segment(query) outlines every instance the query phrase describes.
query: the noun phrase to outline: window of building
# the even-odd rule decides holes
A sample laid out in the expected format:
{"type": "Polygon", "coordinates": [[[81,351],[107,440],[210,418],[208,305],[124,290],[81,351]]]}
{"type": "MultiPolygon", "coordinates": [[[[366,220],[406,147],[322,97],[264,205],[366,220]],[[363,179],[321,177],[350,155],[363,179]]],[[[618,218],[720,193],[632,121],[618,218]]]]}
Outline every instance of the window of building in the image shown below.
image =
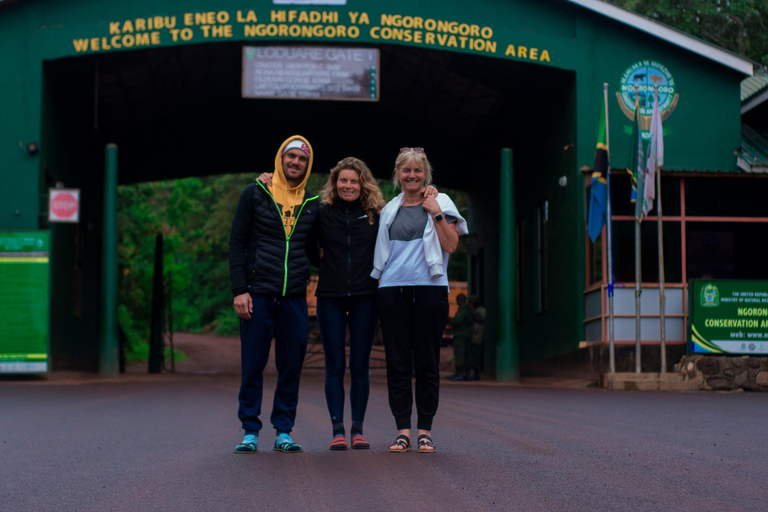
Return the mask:
{"type": "MultiPolygon", "coordinates": [[[[768,267],[764,263],[763,243],[768,237],[768,180],[763,177],[730,176],[726,177],[662,175],[663,239],[665,281],[670,284],[685,284],[693,278],[768,279],[768,267]]],[[[618,283],[635,283],[635,235],[634,206],[629,200],[631,187],[628,175],[614,171],[611,175],[611,191],[613,258],[614,279],[618,283]]],[[[642,283],[659,283],[658,226],[657,212],[655,207],[643,221],[640,230],[642,283]]],[[[607,264],[603,261],[601,244],[607,237],[602,237],[594,244],[588,241],[587,284],[607,283],[607,264]]]]}

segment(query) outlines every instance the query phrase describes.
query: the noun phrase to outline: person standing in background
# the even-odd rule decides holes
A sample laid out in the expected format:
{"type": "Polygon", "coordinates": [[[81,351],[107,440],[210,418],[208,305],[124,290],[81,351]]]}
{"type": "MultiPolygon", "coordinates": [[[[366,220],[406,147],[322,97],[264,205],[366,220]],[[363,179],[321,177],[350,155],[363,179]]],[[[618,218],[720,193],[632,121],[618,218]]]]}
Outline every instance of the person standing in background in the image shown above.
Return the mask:
{"type": "Polygon", "coordinates": [[[453,337],[452,342],[454,354],[455,368],[455,373],[447,378],[448,380],[455,381],[459,381],[470,380],[468,361],[472,335],[473,315],[473,311],[470,305],[467,301],[466,295],[462,293],[456,297],[456,302],[459,307],[456,314],[449,322],[452,328],[453,337]]]}
{"type": "Polygon", "coordinates": [[[467,374],[468,376],[471,369],[472,372],[471,380],[480,380],[480,374],[482,366],[483,345],[485,322],[487,315],[487,311],[482,305],[477,295],[469,295],[469,303],[473,310],[471,327],[472,333],[471,339],[468,348],[468,362],[469,368],[467,374]]]}

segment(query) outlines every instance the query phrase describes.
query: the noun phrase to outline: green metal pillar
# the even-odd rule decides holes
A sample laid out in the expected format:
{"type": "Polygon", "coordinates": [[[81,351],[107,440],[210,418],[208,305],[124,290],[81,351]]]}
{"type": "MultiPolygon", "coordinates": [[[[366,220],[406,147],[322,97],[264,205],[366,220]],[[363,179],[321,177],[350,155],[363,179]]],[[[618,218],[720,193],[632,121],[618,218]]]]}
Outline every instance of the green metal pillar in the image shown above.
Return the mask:
{"type": "Polygon", "coordinates": [[[105,158],[103,228],[101,300],[101,331],[100,374],[102,378],[115,378],[119,371],[118,345],[117,296],[117,275],[118,271],[117,252],[117,221],[116,217],[117,201],[117,146],[113,144],[107,144],[105,152],[105,158]]]}
{"type": "Polygon", "coordinates": [[[499,331],[497,350],[497,382],[519,382],[519,355],[517,333],[517,295],[516,270],[514,186],[512,156],[512,150],[508,148],[503,148],[501,154],[499,236],[499,260],[498,285],[499,331]]]}

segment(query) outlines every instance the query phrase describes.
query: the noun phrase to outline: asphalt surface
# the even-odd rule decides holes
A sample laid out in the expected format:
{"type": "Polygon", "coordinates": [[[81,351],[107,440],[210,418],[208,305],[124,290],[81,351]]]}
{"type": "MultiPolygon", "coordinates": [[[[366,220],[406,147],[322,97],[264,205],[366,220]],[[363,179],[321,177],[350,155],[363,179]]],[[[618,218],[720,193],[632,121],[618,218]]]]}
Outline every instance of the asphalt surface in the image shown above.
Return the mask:
{"type": "MultiPolygon", "coordinates": [[[[131,376],[111,381],[84,379],[41,381],[0,380],[0,511],[244,510],[311,511],[457,511],[474,510],[541,511],[768,510],[768,394],[632,392],[458,383],[444,383],[433,433],[437,454],[387,454],[386,447],[397,434],[387,403],[384,377],[374,375],[365,427],[372,449],[329,452],[330,424],[324,398],[322,370],[304,372],[294,439],[305,447],[302,455],[273,452],[274,432],[270,426],[262,432],[258,454],[236,455],[231,452],[242,436],[236,415],[238,382],[237,376],[185,375],[131,376]]],[[[269,374],[266,384],[265,416],[268,420],[275,379],[269,374]]]]}

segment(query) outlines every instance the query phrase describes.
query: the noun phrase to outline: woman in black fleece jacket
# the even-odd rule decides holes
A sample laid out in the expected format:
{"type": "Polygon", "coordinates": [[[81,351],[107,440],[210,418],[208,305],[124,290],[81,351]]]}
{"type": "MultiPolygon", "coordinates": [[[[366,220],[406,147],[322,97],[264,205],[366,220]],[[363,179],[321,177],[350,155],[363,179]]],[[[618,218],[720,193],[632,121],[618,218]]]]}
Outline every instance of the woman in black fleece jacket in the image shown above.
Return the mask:
{"type": "Polygon", "coordinates": [[[346,363],[345,346],[346,331],[349,326],[350,340],[349,364],[351,378],[350,399],[352,417],[351,442],[353,449],[364,449],[370,446],[363,436],[363,423],[369,395],[369,357],[378,322],[376,303],[377,281],[370,276],[377,233],[379,212],[385,203],[370,169],[359,159],[349,157],[342,160],[332,169],[328,180],[320,195],[323,203],[315,223],[314,234],[323,253],[320,260],[310,253],[310,258],[319,268],[319,279],[316,291],[318,320],[325,356],[326,375],[325,392],[333,429],[332,450],[343,450],[347,448],[343,417],[345,396],[344,381],[346,363]]]}

